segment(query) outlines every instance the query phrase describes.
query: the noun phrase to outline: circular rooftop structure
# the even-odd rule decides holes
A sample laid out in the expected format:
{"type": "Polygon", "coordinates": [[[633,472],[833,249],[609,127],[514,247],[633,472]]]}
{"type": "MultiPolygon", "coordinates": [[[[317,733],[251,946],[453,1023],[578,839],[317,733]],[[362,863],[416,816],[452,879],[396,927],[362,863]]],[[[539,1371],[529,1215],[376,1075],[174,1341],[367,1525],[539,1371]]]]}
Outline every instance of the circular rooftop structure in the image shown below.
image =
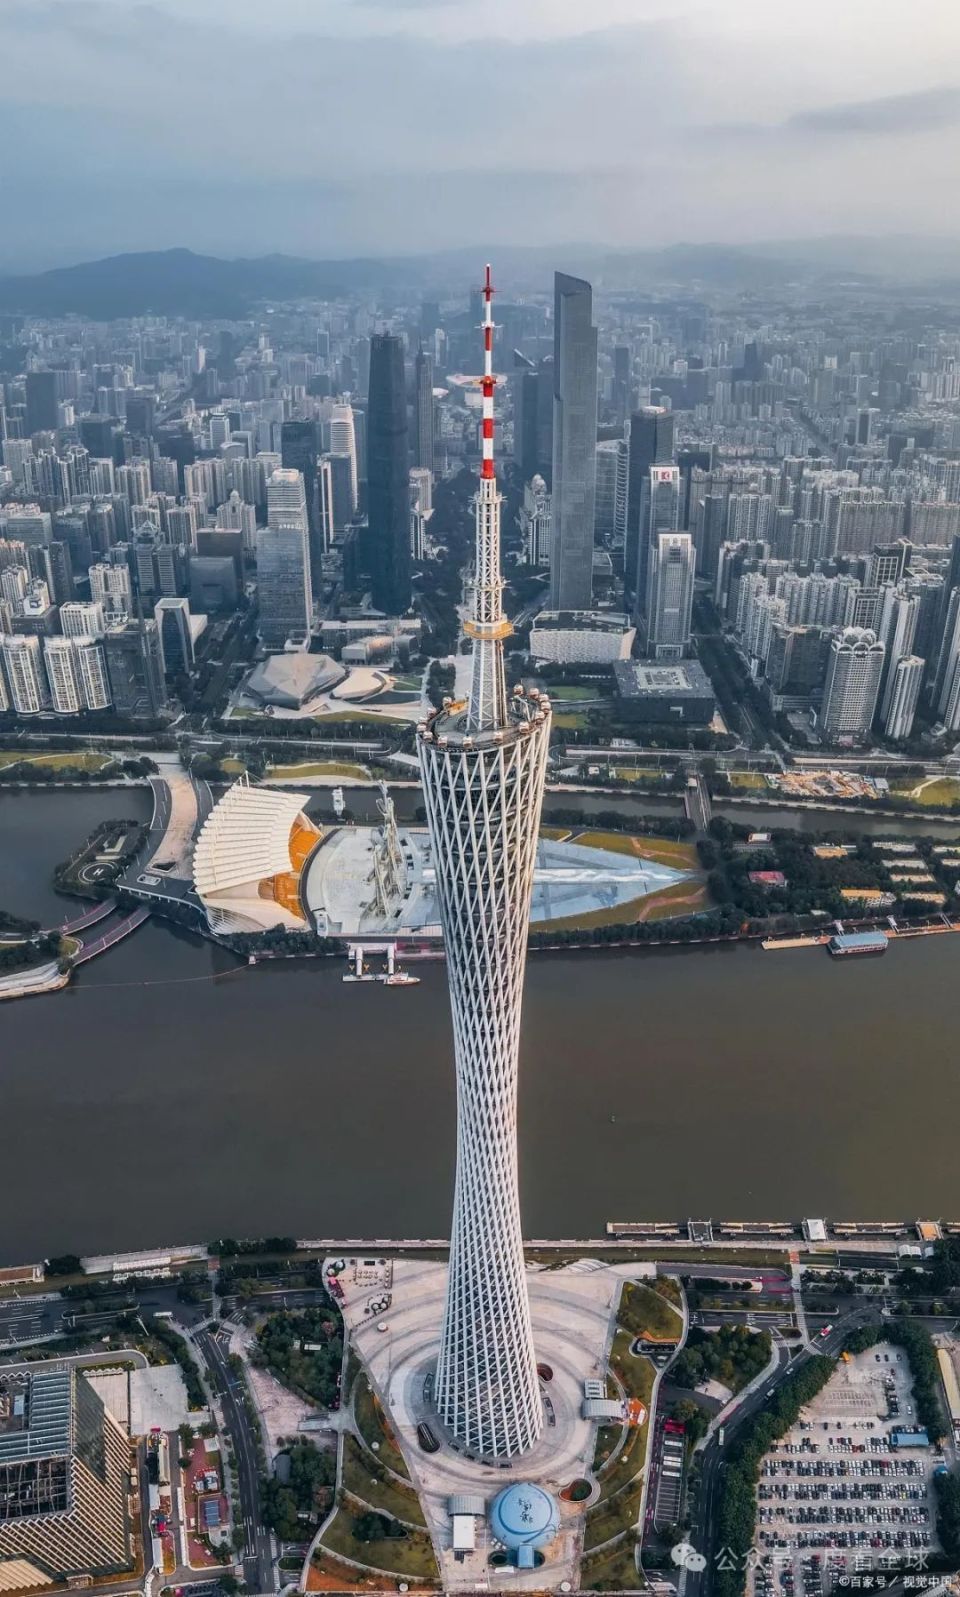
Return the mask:
{"type": "Polygon", "coordinates": [[[544,1547],[554,1539],[559,1529],[559,1508],[553,1496],[539,1485],[528,1482],[517,1482],[503,1489],[496,1497],[490,1511],[490,1528],[495,1539],[507,1550],[518,1550],[525,1547],[535,1549],[544,1547]]]}
{"type": "Polygon", "coordinates": [[[376,696],[388,689],[391,685],[391,679],[386,673],[369,666],[353,666],[344,680],[333,689],[331,697],[337,700],[350,701],[362,701],[376,696]]]}

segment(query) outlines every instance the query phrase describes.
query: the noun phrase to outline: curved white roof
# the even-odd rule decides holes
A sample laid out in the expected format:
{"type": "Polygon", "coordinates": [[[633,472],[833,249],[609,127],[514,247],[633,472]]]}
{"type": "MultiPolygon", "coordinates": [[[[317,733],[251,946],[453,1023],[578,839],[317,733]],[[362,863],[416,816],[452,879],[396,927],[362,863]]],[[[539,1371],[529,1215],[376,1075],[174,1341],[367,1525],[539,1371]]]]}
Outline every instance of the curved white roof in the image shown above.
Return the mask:
{"type": "Polygon", "coordinates": [[[223,796],[205,821],[194,849],[193,866],[194,886],[208,911],[230,911],[267,925],[293,920],[277,904],[257,903],[258,884],[293,869],[290,852],[291,828],[307,802],[308,796],[253,786],[242,776],[223,796]]]}

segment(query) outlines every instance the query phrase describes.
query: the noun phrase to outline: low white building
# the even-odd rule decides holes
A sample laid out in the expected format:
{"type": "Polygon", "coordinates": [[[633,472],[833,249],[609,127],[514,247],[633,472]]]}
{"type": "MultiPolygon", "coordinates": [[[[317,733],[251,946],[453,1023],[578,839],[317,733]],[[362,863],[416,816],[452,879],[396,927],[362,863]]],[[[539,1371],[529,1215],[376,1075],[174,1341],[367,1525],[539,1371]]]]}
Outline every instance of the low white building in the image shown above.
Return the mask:
{"type": "Polygon", "coordinates": [[[626,614],[588,611],[561,611],[541,611],[534,619],[530,636],[530,653],[532,658],[556,664],[607,664],[630,658],[635,632],[626,614]]]}

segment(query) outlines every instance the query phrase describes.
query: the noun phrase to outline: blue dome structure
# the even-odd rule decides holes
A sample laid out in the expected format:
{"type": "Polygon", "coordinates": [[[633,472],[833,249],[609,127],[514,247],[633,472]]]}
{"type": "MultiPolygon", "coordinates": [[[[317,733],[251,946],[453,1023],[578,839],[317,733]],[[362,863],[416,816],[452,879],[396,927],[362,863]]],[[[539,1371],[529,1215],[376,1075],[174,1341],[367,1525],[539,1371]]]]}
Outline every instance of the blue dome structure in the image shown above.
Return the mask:
{"type": "Polygon", "coordinates": [[[518,1482],[503,1489],[495,1499],[490,1512],[490,1526],[493,1537],[505,1548],[514,1551],[524,1548],[534,1549],[544,1547],[554,1539],[558,1532],[560,1519],[557,1502],[549,1492],[534,1483],[518,1482]]]}

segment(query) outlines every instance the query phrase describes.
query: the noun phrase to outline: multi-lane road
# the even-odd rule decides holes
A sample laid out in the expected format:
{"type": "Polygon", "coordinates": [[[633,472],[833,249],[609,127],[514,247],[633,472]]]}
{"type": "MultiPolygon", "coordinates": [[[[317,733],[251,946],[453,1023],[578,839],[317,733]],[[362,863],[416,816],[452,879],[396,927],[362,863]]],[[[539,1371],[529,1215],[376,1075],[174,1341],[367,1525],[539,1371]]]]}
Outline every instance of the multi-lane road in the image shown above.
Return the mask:
{"type": "Polygon", "coordinates": [[[256,1442],[249,1414],[243,1400],[244,1378],[234,1374],[229,1364],[229,1346],[227,1333],[222,1330],[202,1329],[195,1334],[194,1340],[206,1364],[215,1389],[222,1405],[226,1428],[233,1441],[242,1526],[247,1540],[243,1555],[244,1582],[249,1592],[273,1591],[273,1554],[270,1534],[262,1524],[259,1485],[259,1468],[256,1442]]]}

